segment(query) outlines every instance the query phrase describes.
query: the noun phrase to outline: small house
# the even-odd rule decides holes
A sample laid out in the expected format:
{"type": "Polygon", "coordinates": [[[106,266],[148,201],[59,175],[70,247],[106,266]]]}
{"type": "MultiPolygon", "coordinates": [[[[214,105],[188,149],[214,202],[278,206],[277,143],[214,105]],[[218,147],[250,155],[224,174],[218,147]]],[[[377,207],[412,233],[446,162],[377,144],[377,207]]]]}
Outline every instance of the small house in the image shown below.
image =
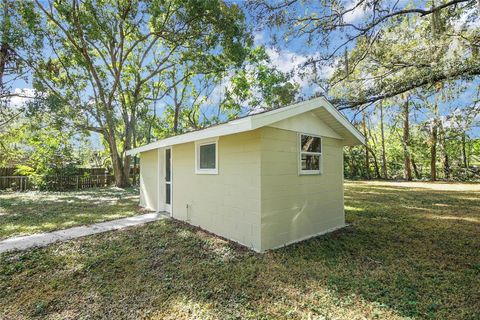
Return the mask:
{"type": "Polygon", "coordinates": [[[154,142],[128,151],[129,155],[140,154],[140,205],[151,210],[167,212],[172,218],[181,220],[251,248],[258,252],[280,247],[344,227],[343,147],[364,144],[364,137],[349,121],[324,98],[320,97],[270,111],[251,115],[197,131],[189,132],[154,142]]]}

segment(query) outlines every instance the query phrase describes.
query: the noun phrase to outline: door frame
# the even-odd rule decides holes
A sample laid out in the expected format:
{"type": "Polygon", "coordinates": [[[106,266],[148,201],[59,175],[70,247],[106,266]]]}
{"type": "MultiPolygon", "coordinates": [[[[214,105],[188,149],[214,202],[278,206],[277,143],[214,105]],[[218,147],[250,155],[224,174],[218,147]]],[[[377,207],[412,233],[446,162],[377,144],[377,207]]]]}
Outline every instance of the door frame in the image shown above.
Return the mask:
{"type": "Polygon", "coordinates": [[[164,185],[165,205],[165,211],[169,213],[171,217],[172,215],[173,217],[173,212],[172,208],[173,202],[173,186],[172,182],[173,178],[172,162],[173,154],[173,150],[171,146],[164,148],[163,159],[164,182],[163,180],[164,185]],[[167,181],[167,167],[166,158],[167,150],[170,150],[170,160],[169,158],[170,166],[169,164],[170,172],[170,181],[167,181]],[[170,204],[167,204],[167,199],[166,195],[167,185],[170,185],[170,204]]]}

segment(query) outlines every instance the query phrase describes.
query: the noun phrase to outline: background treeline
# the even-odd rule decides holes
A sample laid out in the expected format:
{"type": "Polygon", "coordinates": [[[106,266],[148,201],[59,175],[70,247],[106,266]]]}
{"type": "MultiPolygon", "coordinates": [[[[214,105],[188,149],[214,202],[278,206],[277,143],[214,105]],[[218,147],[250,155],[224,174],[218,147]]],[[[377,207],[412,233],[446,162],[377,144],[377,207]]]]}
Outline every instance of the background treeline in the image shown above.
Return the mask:
{"type": "Polygon", "coordinates": [[[439,111],[442,107],[449,109],[450,105],[431,105],[410,94],[402,101],[384,101],[368,108],[359,113],[355,124],[358,129],[366,138],[366,145],[345,148],[345,177],[351,179],[395,179],[418,180],[480,180],[480,140],[472,134],[479,126],[478,116],[480,112],[480,107],[449,110],[445,110],[441,116],[439,111]]]}

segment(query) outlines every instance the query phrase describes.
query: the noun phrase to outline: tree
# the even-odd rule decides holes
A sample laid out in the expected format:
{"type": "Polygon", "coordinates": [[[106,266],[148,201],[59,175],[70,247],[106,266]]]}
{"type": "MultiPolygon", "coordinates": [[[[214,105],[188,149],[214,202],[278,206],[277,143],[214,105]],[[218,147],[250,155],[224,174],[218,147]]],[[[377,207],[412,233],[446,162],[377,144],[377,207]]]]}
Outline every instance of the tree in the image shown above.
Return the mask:
{"type": "Polygon", "coordinates": [[[234,111],[229,118],[234,118],[238,116],[243,112],[242,107],[245,107],[247,112],[256,112],[273,109],[285,106],[295,101],[295,97],[299,89],[298,84],[294,83],[287,74],[283,73],[273,66],[264,46],[251,49],[242,68],[230,77],[230,85],[225,87],[224,99],[220,104],[221,109],[234,111]]]}
{"type": "Polygon", "coordinates": [[[409,119],[410,115],[409,100],[407,96],[403,104],[403,138],[402,142],[404,153],[404,162],[405,174],[404,176],[407,181],[411,181],[412,179],[411,161],[410,148],[410,130],[409,119]]]}
{"type": "Polygon", "coordinates": [[[16,120],[24,111],[23,106],[17,106],[12,109],[11,102],[13,97],[31,99],[33,95],[28,95],[24,91],[14,87],[14,84],[28,77],[30,70],[17,53],[27,51],[36,52],[40,49],[41,45],[40,37],[33,37],[32,34],[39,35],[38,20],[31,3],[22,1],[2,0],[0,3],[0,102],[0,133],[7,130],[8,125],[16,120]]]}
{"type": "Polygon", "coordinates": [[[332,100],[340,108],[351,108],[368,104],[440,82],[458,80],[469,80],[480,75],[480,60],[478,55],[480,46],[479,27],[475,22],[480,18],[480,11],[477,0],[444,0],[401,4],[397,1],[359,0],[351,2],[344,2],[333,0],[322,1],[280,0],[273,3],[267,0],[252,0],[248,6],[257,17],[257,21],[266,21],[267,26],[272,27],[282,26],[283,30],[287,30],[277,42],[286,43],[302,39],[313,48],[318,48],[303,67],[320,74],[325,66],[331,66],[333,61],[337,61],[338,73],[328,82],[327,91],[339,87],[344,88],[349,85],[356,89],[347,94],[334,96],[332,100]],[[355,48],[344,54],[344,49],[355,48]],[[357,68],[363,68],[362,72],[357,73],[357,68]],[[361,76],[349,77],[356,73],[361,76]]]}
{"type": "Polygon", "coordinates": [[[366,179],[370,179],[371,178],[370,171],[370,164],[369,145],[368,133],[367,129],[366,112],[364,111],[362,115],[362,117],[363,135],[365,136],[365,148],[364,146],[365,152],[365,158],[364,156],[365,162],[365,175],[366,179]]]}
{"type": "MultiPolygon", "coordinates": [[[[41,15],[48,55],[27,55],[22,59],[35,70],[35,87],[38,91],[50,93],[49,111],[79,130],[85,130],[101,134],[109,149],[117,187],[127,186],[131,159],[124,152],[132,147],[137,136],[136,129],[148,111],[148,106],[154,86],[161,91],[161,95],[176,85],[165,80],[175,66],[189,65],[192,74],[217,72],[229,65],[241,63],[245,56],[244,47],[249,40],[242,12],[237,6],[227,4],[220,0],[194,1],[122,1],[73,0],[58,2],[35,1],[36,8],[41,15]]],[[[190,73],[179,74],[178,82],[189,77],[190,73]]]]}
{"type": "Polygon", "coordinates": [[[381,102],[377,105],[379,106],[380,114],[380,120],[381,140],[382,160],[382,174],[384,179],[388,179],[387,160],[386,158],[385,141],[384,118],[384,107],[382,102],[381,102]]]}

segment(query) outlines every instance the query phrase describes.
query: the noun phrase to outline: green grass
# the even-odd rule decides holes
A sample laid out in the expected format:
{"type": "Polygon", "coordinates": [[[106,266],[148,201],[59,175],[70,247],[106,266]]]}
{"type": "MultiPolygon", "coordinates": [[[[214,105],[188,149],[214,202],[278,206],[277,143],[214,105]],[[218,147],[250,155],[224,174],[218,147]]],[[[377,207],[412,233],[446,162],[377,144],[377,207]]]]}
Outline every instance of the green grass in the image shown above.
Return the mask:
{"type": "Polygon", "coordinates": [[[65,192],[27,192],[23,193],[13,192],[0,192],[0,240],[10,237],[50,231],[67,228],[74,226],[106,221],[134,215],[139,213],[138,205],[138,190],[132,189],[104,188],[106,189],[90,189],[81,191],[65,192]]]}
{"type": "Polygon", "coordinates": [[[406,319],[479,319],[480,299],[480,190],[478,185],[375,183],[354,182],[346,185],[347,220],[353,225],[340,231],[261,255],[245,249],[184,224],[170,220],[162,220],[145,226],[116,231],[29,251],[0,255],[0,318],[10,319],[37,318],[61,319],[70,318],[96,318],[123,319],[142,318],[165,319],[278,319],[406,319]]]}

